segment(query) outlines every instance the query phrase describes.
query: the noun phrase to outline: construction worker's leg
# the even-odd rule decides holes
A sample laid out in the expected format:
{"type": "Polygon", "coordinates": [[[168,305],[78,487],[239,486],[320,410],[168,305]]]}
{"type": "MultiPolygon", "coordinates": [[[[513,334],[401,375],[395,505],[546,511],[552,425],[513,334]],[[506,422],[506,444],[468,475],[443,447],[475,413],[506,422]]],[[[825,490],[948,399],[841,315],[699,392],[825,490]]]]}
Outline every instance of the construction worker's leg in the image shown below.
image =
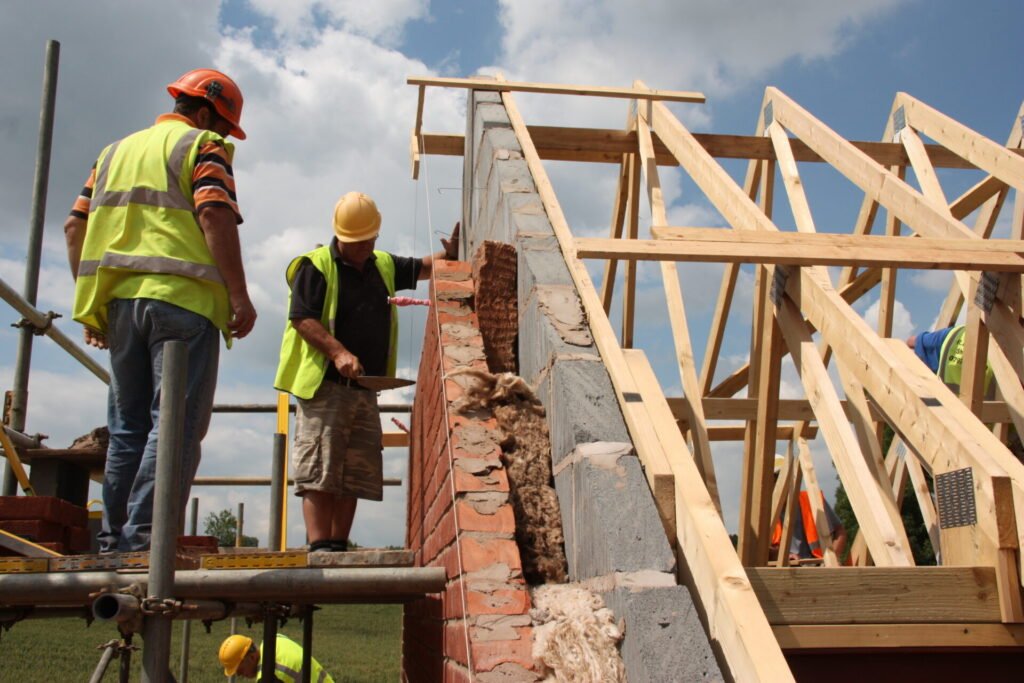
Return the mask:
{"type": "MultiPolygon", "coordinates": [[[[127,551],[145,550],[149,547],[152,523],[159,423],[160,388],[162,379],[164,343],[171,341],[183,341],[188,347],[188,363],[186,378],[186,400],[180,468],[181,478],[174,483],[180,494],[179,515],[183,514],[193,475],[198,464],[199,442],[208,425],[216,379],[218,331],[207,318],[167,302],[149,299],[133,300],[133,320],[139,335],[145,339],[149,355],[153,388],[149,406],[152,424],[128,503],[128,520],[122,531],[121,549],[127,551]]],[[[180,527],[180,519],[174,522],[180,527]]]]}
{"type": "Polygon", "coordinates": [[[347,543],[356,511],[358,499],[352,496],[346,496],[335,497],[331,529],[328,538],[336,542],[343,541],[347,543]]]}
{"type": "Polygon", "coordinates": [[[303,498],[303,515],[310,544],[329,540],[333,525],[335,501],[342,494],[341,486],[353,406],[348,389],[335,382],[324,381],[311,399],[297,399],[295,438],[292,454],[293,475],[297,494],[303,498]]]}
{"type": "Polygon", "coordinates": [[[336,497],[332,493],[308,490],[302,494],[303,500],[302,509],[309,545],[330,539],[334,515],[336,497]]]}
{"type": "Polygon", "coordinates": [[[343,494],[336,503],[335,518],[330,538],[337,549],[347,548],[358,499],[380,501],[383,497],[382,434],[375,392],[354,388],[347,388],[355,407],[354,414],[349,426],[348,447],[345,454],[342,483],[343,494]]]}
{"type": "Polygon", "coordinates": [[[108,322],[107,339],[109,346],[111,369],[111,381],[108,396],[108,426],[110,437],[105,467],[103,487],[104,519],[99,539],[101,552],[110,552],[120,549],[122,530],[128,519],[128,502],[140,465],[152,423],[150,408],[153,391],[149,351],[144,339],[139,335],[133,320],[133,300],[115,299],[108,304],[108,322]]]}

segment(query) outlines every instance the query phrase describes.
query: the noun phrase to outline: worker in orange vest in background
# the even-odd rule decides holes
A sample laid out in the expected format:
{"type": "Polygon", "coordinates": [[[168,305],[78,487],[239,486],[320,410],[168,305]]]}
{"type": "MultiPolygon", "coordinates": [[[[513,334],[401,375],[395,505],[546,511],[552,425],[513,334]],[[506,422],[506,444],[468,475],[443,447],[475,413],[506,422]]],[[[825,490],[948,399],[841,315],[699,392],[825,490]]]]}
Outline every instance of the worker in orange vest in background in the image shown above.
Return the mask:
{"type": "MultiPolygon", "coordinates": [[[[797,517],[793,526],[793,533],[789,549],[790,561],[821,559],[825,556],[815,523],[807,491],[799,491],[799,505],[796,509],[797,517]]],[[[846,547],[848,539],[847,531],[833,509],[822,495],[822,500],[832,539],[832,548],[837,555],[841,556],[846,547]]],[[[781,519],[774,527],[771,540],[772,556],[777,556],[782,536],[782,524],[781,519]]],[[[778,477],[784,458],[776,456],[775,465],[775,476],[778,477]]]]}

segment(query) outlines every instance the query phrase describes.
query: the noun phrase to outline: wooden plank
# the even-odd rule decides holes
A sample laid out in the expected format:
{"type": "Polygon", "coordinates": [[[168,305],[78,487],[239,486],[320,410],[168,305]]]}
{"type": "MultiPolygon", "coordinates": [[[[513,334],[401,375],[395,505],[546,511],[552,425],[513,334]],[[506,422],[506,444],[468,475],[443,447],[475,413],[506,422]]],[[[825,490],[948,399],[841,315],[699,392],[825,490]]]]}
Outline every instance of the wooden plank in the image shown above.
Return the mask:
{"type": "Polygon", "coordinates": [[[900,92],[896,98],[897,103],[904,108],[907,125],[926,135],[988,173],[1020,191],[1024,191],[1024,158],[1010,151],[991,140],[906,93],[900,92]]]}
{"type": "MultiPolygon", "coordinates": [[[[593,163],[619,163],[623,154],[635,149],[637,144],[635,132],[612,129],[605,129],[530,125],[528,129],[541,159],[593,163]]],[[[718,158],[758,160],[775,160],[775,153],[769,140],[759,135],[753,136],[693,133],[694,137],[711,156],[718,158]]],[[[902,145],[894,142],[850,141],[852,145],[883,166],[896,166],[909,164],[909,160],[902,145]]],[[[452,156],[462,156],[464,152],[464,136],[460,134],[421,132],[422,153],[452,156]]],[[[934,168],[975,169],[975,166],[940,145],[928,144],[924,147],[934,168]]],[[[795,139],[791,142],[795,160],[804,163],[824,163],[823,158],[802,141],[795,139]]],[[[655,160],[659,166],[678,166],[678,162],[660,139],[654,135],[655,160]]],[[[978,194],[964,197],[963,209],[972,201],[977,201],[978,194]]],[[[976,188],[975,193],[989,191],[992,185],[976,188]]],[[[1023,150],[1007,149],[1012,154],[1023,155],[1023,150]]],[[[1002,183],[997,178],[988,183],[1002,183]]]]}
{"type": "Polygon", "coordinates": [[[411,135],[410,148],[411,173],[414,180],[418,179],[420,160],[420,150],[424,102],[425,98],[425,86],[420,85],[418,89],[417,106],[414,127],[411,135]]]}
{"type": "Polygon", "coordinates": [[[900,237],[885,235],[853,235],[837,233],[821,233],[809,231],[793,232],[736,231],[726,228],[692,227],[669,226],[654,224],[651,229],[653,238],[669,242],[696,242],[727,245],[752,245],[767,247],[785,246],[791,248],[814,247],[839,247],[847,249],[865,248],[891,251],[900,254],[924,250],[949,251],[968,251],[982,257],[986,254],[996,253],[1021,255],[1024,251],[1024,246],[1018,240],[1006,239],[940,239],[915,236],[900,237]]]}
{"type": "Polygon", "coordinates": [[[995,570],[990,567],[967,567],[923,567],[903,568],[881,567],[848,568],[748,568],[747,573],[769,620],[774,625],[792,624],[953,623],[999,623],[995,570]]]}
{"type": "MultiPolygon", "coordinates": [[[[629,170],[630,160],[634,155],[623,155],[621,160],[615,200],[613,205],[609,238],[618,239],[622,236],[628,199],[630,174],[629,170]]],[[[604,275],[602,282],[601,297],[604,310],[606,314],[610,312],[614,291],[618,259],[609,259],[605,264],[604,275]]]]}
{"type": "MultiPolygon", "coordinates": [[[[627,261],[625,265],[622,302],[621,343],[622,348],[631,348],[633,344],[634,320],[636,293],[636,279],[637,265],[635,261],[627,261]]],[[[640,170],[637,155],[630,155],[628,185],[628,216],[626,229],[628,241],[636,241],[639,233],[639,198],[640,170]]]]}
{"type": "Polygon", "coordinates": [[[1008,624],[972,623],[882,624],[821,625],[777,625],[772,628],[783,650],[825,650],[855,648],[887,650],[926,648],[938,649],[983,648],[987,650],[998,648],[1024,649],[1024,625],[1008,624]]]}
{"type": "MultiPolygon", "coordinates": [[[[753,398],[708,398],[703,399],[703,411],[707,420],[748,420],[756,418],[757,401],[753,398]]],[[[814,420],[814,414],[809,402],[805,399],[780,399],[778,403],[779,420],[814,420]]],[[[999,401],[984,401],[980,420],[986,423],[1010,422],[1009,411],[1005,402],[999,401]]],[[[677,419],[686,419],[681,398],[668,396],[667,400],[677,419]]],[[[874,402],[870,401],[871,418],[875,420],[882,419],[883,415],[874,402]]],[[[842,399],[841,406],[848,415],[851,409],[848,401],[842,399]]]]}
{"type": "Polygon", "coordinates": [[[706,97],[701,93],[693,91],[677,91],[599,86],[589,86],[527,82],[512,82],[503,80],[468,78],[409,77],[406,84],[412,85],[468,89],[488,91],[575,95],[642,100],[660,100],[678,102],[703,103],[706,97]]]}
{"type": "Polygon", "coordinates": [[[618,259],[627,260],[770,264],[792,266],[840,266],[847,265],[923,269],[988,271],[1024,273],[1024,256],[996,248],[988,250],[955,249],[948,239],[938,248],[910,248],[900,243],[918,241],[902,237],[865,236],[863,245],[853,247],[830,244],[828,234],[802,235],[779,233],[779,239],[759,241],[721,239],[713,241],[703,241],[697,236],[692,240],[685,239],[686,232],[679,233],[676,239],[662,239],[666,234],[665,229],[654,227],[651,232],[659,239],[613,240],[605,238],[575,238],[579,259],[618,259]]]}
{"type": "MultiPolygon", "coordinates": [[[[661,420],[652,426],[673,470],[676,489],[676,516],[678,549],[685,562],[708,622],[709,635],[721,649],[731,677],[736,680],[792,681],[793,677],[744,573],[722,521],[692,459],[683,455],[688,448],[674,421],[661,420]]],[[[629,371],[584,264],[575,257],[572,235],[550,182],[511,94],[506,92],[502,96],[510,121],[523,149],[524,156],[588,316],[595,341],[610,375],[632,436],[638,431],[637,417],[625,411],[624,392],[636,392],[638,388],[629,371]]],[[[646,464],[650,456],[651,444],[634,442],[640,460],[646,464]]]]}
{"type": "MultiPolygon", "coordinates": [[[[720,441],[744,441],[745,425],[739,424],[732,425],[709,425],[707,429],[709,441],[715,442],[720,441]]],[[[785,441],[792,438],[795,432],[794,427],[790,425],[778,425],[776,432],[776,441],[785,441]]],[[[815,426],[807,426],[800,434],[809,439],[815,438],[819,429],[815,426]]],[[[681,424],[681,428],[686,428],[687,424],[681,424]]]]}
{"type": "Polygon", "coordinates": [[[0,548],[13,552],[28,558],[39,558],[62,557],[61,553],[49,549],[9,532],[0,529],[0,548]]]}
{"type": "Polygon", "coordinates": [[[817,480],[816,469],[806,439],[796,438],[797,450],[804,486],[807,492],[808,503],[812,513],[823,555],[824,567],[839,567],[839,561],[833,546],[832,532],[824,507],[824,498],[817,480]]]}
{"type": "MultiPolygon", "coordinates": [[[[664,524],[674,543],[677,532],[675,501],[675,484],[673,471],[663,449],[659,445],[649,450],[655,456],[645,463],[644,471],[664,524]]],[[[636,349],[624,349],[623,354],[634,382],[641,397],[658,395],[662,389],[644,352],[636,349]]],[[[650,414],[648,405],[644,402],[635,408],[634,412],[644,411],[650,424],[655,420],[650,414]]],[[[657,435],[652,428],[644,432],[648,440],[657,440],[657,435]]],[[[656,403],[652,401],[655,410],[660,410],[656,403]]],[[[659,414],[658,419],[663,420],[665,416],[659,414]]]]}
{"type": "MultiPolygon", "coordinates": [[[[686,314],[684,299],[675,265],[670,263],[662,263],[661,270],[676,357],[676,363],[684,393],[690,399],[686,403],[687,417],[695,461],[707,487],[708,492],[721,514],[721,505],[715,471],[701,401],[701,392],[686,314]]],[[[646,178],[647,192],[652,216],[656,221],[667,220],[658,172],[653,160],[653,149],[650,132],[646,122],[637,120],[640,168],[646,178]]],[[[638,87],[643,85],[635,82],[638,87]]]]}

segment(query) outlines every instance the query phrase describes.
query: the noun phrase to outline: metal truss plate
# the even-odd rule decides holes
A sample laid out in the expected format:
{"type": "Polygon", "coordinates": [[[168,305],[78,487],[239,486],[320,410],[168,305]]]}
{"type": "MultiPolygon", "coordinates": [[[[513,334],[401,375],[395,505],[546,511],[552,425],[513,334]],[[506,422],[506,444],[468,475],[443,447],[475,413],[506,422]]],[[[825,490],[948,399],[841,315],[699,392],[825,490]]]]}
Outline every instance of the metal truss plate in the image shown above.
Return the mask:
{"type": "Polygon", "coordinates": [[[48,567],[48,560],[44,558],[0,557],[0,574],[25,573],[43,573],[47,571],[48,567]]]}
{"type": "Polygon", "coordinates": [[[977,518],[973,480],[972,468],[968,468],[937,474],[934,478],[936,497],[940,527],[944,529],[975,525],[977,518]]]}
{"type": "Polygon", "coordinates": [[[200,558],[200,568],[205,569],[257,569],[280,568],[295,568],[308,566],[307,551],[268,552],[258,553],[229,553],[213,555],[205,555],[200,558]]]}

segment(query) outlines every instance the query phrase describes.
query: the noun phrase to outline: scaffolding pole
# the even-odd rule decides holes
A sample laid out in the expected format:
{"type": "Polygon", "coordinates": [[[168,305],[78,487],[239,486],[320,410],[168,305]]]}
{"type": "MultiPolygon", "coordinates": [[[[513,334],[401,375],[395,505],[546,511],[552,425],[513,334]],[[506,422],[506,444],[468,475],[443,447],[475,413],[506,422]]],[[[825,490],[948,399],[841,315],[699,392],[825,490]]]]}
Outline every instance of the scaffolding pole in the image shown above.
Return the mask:
{"type": "MultiPolygon", "coordinates": [[[[46,48],[41,107],[28,246],[25,275],[24,298],[33,308],[36,304],[39,276],[52,141],[60,46],[59,41],[49,40],[46,48]]],[[[28,388],[35,323],[21,325],[15,367],[10,414],[10,427],[19,432],[24,430],[26,422],[28,388]]],[[[10,464],[6,463],[4,467],[3,495],[16,495],[16,480],[10,464]]]]}
{"type": "MultiPolygon", "coordinates": [[[[172,340],[163,344],[161,393],[160,397],[154,504],[148,585],[148,596],[154,606],[162,606],[163,601],[174,599],[176,540],[180,514],[179,508],[180,454],[182,445],[185,413],[185,397],[188,356],[186,343],[172,340]]],[[[143,621],[143,683],[165,683],[170,679],[169,664],[171,636],[171,615],[160,611],[146,615],[143,621]]]]}

